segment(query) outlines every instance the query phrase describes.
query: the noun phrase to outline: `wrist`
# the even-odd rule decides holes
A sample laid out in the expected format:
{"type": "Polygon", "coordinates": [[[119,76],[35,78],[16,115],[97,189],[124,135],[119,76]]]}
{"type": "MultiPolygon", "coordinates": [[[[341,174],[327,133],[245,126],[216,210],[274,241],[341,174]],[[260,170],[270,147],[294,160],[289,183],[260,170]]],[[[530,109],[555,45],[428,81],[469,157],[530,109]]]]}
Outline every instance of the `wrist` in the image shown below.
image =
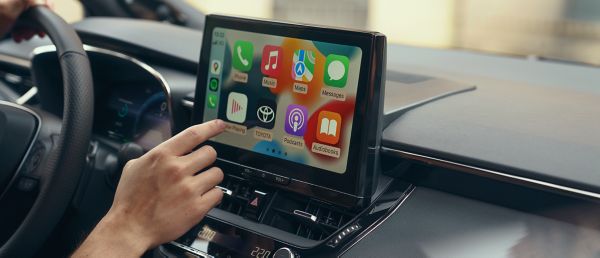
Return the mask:
{"type": "Polygon", "coordinates": [[[135,221],[129,218],[122,212],[118,211],[114,211],[111,209],[102,220],[98,223],[99,233],[113,239],[113,242],[123,243],[128,246],[137,254],[142,255],[147,250],[152,247],[153,243],[151,239],[148,238],[144,228],[140,227],[135,221]]]}
{"type": "Polygon", "coordinates": [[[97,225],[74,255],[74,257],[105,257],[106,255],[114,257],[141,257],[148,249],[152,247],[152,241],[145,236],[148,235],[143,233],[142,229],[138,228],[121,213],[111,210],[102,219],[97,225]]]}

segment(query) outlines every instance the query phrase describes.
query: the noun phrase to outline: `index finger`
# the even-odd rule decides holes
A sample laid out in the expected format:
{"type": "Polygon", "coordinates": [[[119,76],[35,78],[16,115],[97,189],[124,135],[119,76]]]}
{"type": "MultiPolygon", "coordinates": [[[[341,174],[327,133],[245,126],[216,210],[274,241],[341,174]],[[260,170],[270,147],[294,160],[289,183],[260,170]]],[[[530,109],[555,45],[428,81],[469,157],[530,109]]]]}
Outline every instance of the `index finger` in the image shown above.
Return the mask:
{"type": "Polygon", "coordinates": [[[196,125],[190,127],[166,141],[156,147],[161,149],[170,154],[180,156],[190,153],[196,146],[217,135],[224,131],[225,127],[225,123],[221,120],[217,119],[196,125]]]}

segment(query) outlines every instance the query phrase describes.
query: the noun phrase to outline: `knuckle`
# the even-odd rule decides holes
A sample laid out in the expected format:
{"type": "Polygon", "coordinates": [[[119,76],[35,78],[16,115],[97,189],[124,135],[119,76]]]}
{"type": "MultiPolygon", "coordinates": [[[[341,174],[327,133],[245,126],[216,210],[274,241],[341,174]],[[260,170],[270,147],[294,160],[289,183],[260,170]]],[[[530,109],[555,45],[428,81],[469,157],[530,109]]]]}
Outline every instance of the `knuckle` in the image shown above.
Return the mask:
{"type": "Polygon", "coordinates": [[[194,208],[195,213],[201,214],[204,215],[204,214],[207,210],[205,206],[207,205],[203,202],[202,198],[198,198],[194,205],[193,210],[194,208]]]}
{"type": "Polygon", "coordinates": [[[217,179],[218,183],[217,184],[221,182],[222,182],[223,178],[224,178],[224,174],[221,168],[217,167],[213,167],[212,170],[215,175],[215,176],[218,180],[217,179]]]}
{"type": "Polygon", "coordinates": [[[183,166],[176,162],[171,162],[165,165],[165,171],[170,175],[175,178],[178,179],[183,177],[185,173],[184,174],[184,170],[183,166]]]}
{"type": "Polygon", "coordinates": [[[203,141],[204,137],[204,136],[198,127],[194,126],[189,128],[186,131],[186,136],[193,140],[199,141],[203,141]]]}
{"type": "Polygon", "coordinates": [[[211,189],[211,197],[209,198],[203,198],[204,200],[204,205],[206,205],[210,207],[213,207],[219,204],[221,201],[223,197],[223,193],[221,190],[217,189],[213,189],[212,191],[211,189]]]}
{"type": "Polygon", "coordinates": [[[137,159],[132,159],[128,161],[123,168],[123,171],[131,170],[133,166],[136,166],[133,164],[137,163],[137,159]]]}
{"type": "Polygon", "coordinates": [[[207,122],[207,123],[211,130],[215,130],[215,131],[220,129],[216,120],[212,120],[214,121],[207,122]]]}
{"type": "Polygon", "coordinates": [[[196,216],[195,217],[199,218],[201,220],[205,217],[208,212],[208,210],[202,206],[197,205],[192,208],[196,216]]]}
{"type": "Polygon", "coordinates": [[[181,193],[185,196],[188,197],[194,194],[195,191],[193,186],[190,184],[183,184],[180,188],[181,193]]]}
{"type": "Polygon", "coordinates": [[[221,202],[222,198],[224,197],[224,193],[220,190],[218,190],[216,194],[217,198],[217,204],[221,202]]]}
{"type": "Polygon", "coordinates": [[[217,151],[211,146],[205,145],[207,146],[202,147],[204,153],[209,157],[214,160],[217,156],[217,151]]]}
{"type": "Polygon", "coordinates": [[[162,160],[166,155],[163,149],[159,148],[156,148],[147,154],[147,157],[150,161],[155,162],[162,160]]]}

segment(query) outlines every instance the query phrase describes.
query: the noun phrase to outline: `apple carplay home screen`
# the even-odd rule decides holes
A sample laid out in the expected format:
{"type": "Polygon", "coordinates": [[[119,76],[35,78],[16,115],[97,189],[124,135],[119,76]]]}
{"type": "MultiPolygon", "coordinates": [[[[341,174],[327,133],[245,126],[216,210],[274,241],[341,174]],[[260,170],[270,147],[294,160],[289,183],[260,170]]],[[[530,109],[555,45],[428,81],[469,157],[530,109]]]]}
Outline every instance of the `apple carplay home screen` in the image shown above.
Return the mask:
{"type": "Polygon", "coordinates": [[[242,31],[217,27],[213,30],[206,87],[206,97],[203,117],[204,121],[220,118],[227,123],[226,131],[213,139],[213,141],[262,154],[338,173],[345,173],[347,165],[358,84],[362,52],[359,47],[242,31]]]}

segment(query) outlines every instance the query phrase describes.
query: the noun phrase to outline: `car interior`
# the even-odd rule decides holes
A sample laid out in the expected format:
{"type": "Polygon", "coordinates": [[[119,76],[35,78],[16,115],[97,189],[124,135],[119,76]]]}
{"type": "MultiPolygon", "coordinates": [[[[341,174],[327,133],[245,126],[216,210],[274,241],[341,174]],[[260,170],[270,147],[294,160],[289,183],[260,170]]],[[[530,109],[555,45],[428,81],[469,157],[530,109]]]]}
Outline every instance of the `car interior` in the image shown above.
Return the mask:
{"type": "MultiPolygon", "coordinates": [[[[145,252],[144,257],[262,257],[600,257],[600,72],[592,43],[600,40],[593,32],[600,20],[600,5],[592,1],[579,0],[536,11],[534,2],[519,7],[520,13],[563,13],[565,22],[552,30],[537,24],[506,21],[500,27],[525,31],[523,42],[511,41],[511,50],[496,50],[507,39],[489,23],[455,37],[447,46],[397,40],[412,37],[404,31],[433,35],[428,26],[437,22],[453,28],[467,28],[479,14],[493,20],[495,7],[469,1],[404,1],[334,0],[330,4],[306,0],[306,9],[291,1],[117,0],[81,0],[76,2],[81,17],[75,19],[61,12],[64,7],[31,7],[17,21],[41,29],[48,35],[17,43],[7,34],[0,43],[0,257],[69,257],[110,208],[124,165],[190,126],[219,118],[226,122],[225,132],[206,142],[218,151],[216,164],[226,175],[218,187],[225,193],[222,202],[183,236],[145,252]],[[438,17],[444,7],[463,21],[432,20],[430,25],[414,24],[427,15],[438,17]],[[558,48],[530,39],[539,31],[557,34],[558,48]],[[380,14],[388,15],[379,33],[376,26],[355,25],[362,19],[377,25],[380,14]],[[293,10],[320,18],[295,19],[293,10]],[[406,5],[405,19],[393,13],[406,5]],[[268,4],[269,16],[255,11],[268,4]],[[481,46],[474,44],[474,30],[478,33],[481,46]],[[403,24],[392,27],[391,19],[403,24]]],[[[507,1],[507,12],[514,12],[518,1],[507,1]]]]}

